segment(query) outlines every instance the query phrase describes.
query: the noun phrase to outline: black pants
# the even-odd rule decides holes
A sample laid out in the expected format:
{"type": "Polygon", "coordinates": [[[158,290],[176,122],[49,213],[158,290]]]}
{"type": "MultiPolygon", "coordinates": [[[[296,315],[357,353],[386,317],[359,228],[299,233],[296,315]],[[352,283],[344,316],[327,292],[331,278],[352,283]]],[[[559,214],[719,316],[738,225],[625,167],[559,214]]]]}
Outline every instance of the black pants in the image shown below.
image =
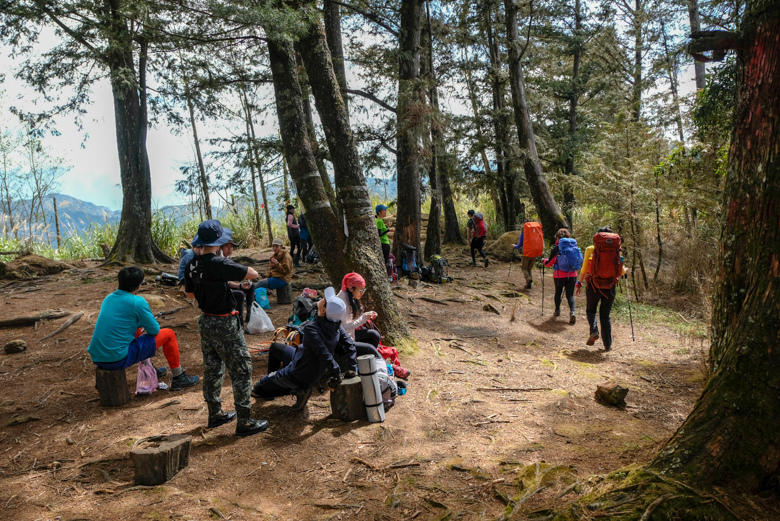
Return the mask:
{"type": "Polygon", "coordinates": [[[304,240],[301,237],[300,242],[300,258],[305,262],[309,251],[310,245],[309,239],[304,240]]]}
{"type": "Polygon", "coordinates": [[[609,289],[594,289],[591,283],[586,286],[586,312],[591,334],[599,331],[596,325],[596,312],[600,302],[600,307],[598,310],[601,329],[601,339],[605,347],[611,347],[612,343],[610,314],[616,295],[616,285],[609,289]]]}
{"type": "Polygon", "coordinates": [[[381,244],[384,260],[386,266],[388,265],[389,261],[389,257],[391,249],[390,244],[381,244]]]}
{"type": "Polygon", "coordinates": [[[475,255],[475,251],[479,251],[479,252],[483,259],[487,257],[485,253],[484,253],[482,249],[484,245],[485,240],[485,236],[480,237],[476,237],[472,239],[470,245],[472,261],[476,264],[475,255]]]}
{"type": "Polygon", "coordinates": [[[575,313],[575,303],[574,294],[577,277],[568,277],[564,278],[554,278],[555,289],[554,300],[556,310],[560,310],[561,300],[562,302],[562,294],[565,288],[566,297],[571,313],[575,313]]]}
{"type": "Polygon", "coordinates": [[[355,337],[356,341],[369,344],[375,348],[378,348],[379,343],[381,339],[380,333],[374,329],[357,329],[355,332],[355,337]]]}
{"type": "Polygon", "coordinates": [[[268,360],[267,375],[282,368],[285,364],[285,360],[291,360],[295,352],[295,348],[283,343],[275,342],[270,345],[268,356],[268,360]]]}
{"type": "Polygon", "coordinates": [[[250,289],[246,290],[240,288],[238,289],[231,289],[234,298],[236,302],[236,309],[238,312],[243,324],[244,322],[248,323],[251,311],[252,304],[255,300],[255,290],[253,286],[250,286],[250,289]],[[243,310],[245,301],[246,303],[246,317],[245,320],[243,310]]]}
{"type": "Polygon", "coordinates": [[[301,253],[301,242],[300,236],[288,237],[291,245],[290,248],[290,254],[293,258],[295,266],[299,264],[301,253]]]}

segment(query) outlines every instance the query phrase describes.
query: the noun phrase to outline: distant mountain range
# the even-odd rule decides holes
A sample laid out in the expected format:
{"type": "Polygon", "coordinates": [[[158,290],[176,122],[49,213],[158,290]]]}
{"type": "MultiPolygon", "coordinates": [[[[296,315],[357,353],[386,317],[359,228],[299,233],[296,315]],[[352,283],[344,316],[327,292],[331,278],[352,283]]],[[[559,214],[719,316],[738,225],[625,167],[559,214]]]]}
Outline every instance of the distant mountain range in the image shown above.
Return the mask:
{"type": "MultiPolygon", "coordinates": [[[[43,202],[44,212],[49,228],[49,236],[52,243],[56,242],[56,234],[54,220],[54,204],[53,199],[56,197],[61,237],[66,238],[75,234],[80,236],[93,224],[100,226],[106,223],[113,224],[120,222],[121,210],[114,210],[85,201],[69,195],[57,193],[46,197],[43,202]]],[[[386,180],[378,178],[367,178],[367,185],[371,194],[384,200],[395,200],[397,192],[397,186],[395,180],[386,180]]],[[[159,209],[172,217],[178,222],[188,219],[192,216],[192,209],[187,205],[170,205],[159,209]]],[[[14,217],[14,223],[18,227],[20,236],[28,237],[29,229],[21,223],[18,214],[27,215],[30,204],[30,200],[17,202],[18,211],[14,217]]],[[[4,213],[0,211],[0,219],[4,224],[4,232],[10,236],[9,220],[4,213]]],[[[34,234],[45,238],[45,231],[40,227],[34,234]]],[[[281,210],[272,209],[272,214],[283,215],[281,210]]],[[[269,199],[275,199],[276,193],[269,193],[269,199]]],[[[220,216],[220,210],[216,208],[215,214],[220,216]]]]}

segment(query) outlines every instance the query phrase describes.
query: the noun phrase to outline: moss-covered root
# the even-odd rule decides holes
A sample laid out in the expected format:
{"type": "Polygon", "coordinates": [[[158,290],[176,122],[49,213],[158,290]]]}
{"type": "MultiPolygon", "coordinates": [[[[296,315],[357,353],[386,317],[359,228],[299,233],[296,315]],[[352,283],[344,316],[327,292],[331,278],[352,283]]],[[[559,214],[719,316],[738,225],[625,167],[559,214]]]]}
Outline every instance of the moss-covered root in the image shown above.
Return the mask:
{"type": "MultiPolygon", "coordinates": [[[[688,521],[738,521],[738,517],[722,502],[716,498],[676,480],[650,472],[645,469],[629,467],[613,473],[593,492],[582,498],[565,510],[543,518],[554,521],[575,521],[599,519],[608,519],[612,521],[667,521],[671,520],[688,521]]],[[[534,519],[533,514],[525,519],[534,519]]]]}

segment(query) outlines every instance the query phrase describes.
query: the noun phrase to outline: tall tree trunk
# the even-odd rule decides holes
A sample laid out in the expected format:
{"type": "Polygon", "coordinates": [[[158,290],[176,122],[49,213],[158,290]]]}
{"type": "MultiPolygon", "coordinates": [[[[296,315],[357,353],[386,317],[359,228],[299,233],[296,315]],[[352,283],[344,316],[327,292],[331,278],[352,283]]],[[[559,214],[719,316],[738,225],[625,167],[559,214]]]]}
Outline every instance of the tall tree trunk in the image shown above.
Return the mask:
{"type": "Polygon", "coordinates": [[[394,342],[410,338],[411,334],[400,313],[389,284],[369,193],[360,163],[360,158],[350,126],[347,112],[330,57],[323,26],[314,22],[300,42],[301,55],[311,82],[316,107],[322,123],[329,149],[338,153],[332,153],[336,184],[342,199],[342,207],[349,233],[346,242],[346,269],[358,272],[365,278],[368,289],[365,303],[380,314],[377,321],[381,325],[384,335],[394,342]]]}
{"type": "Polygon", "coordinates": [[[105,262],[154,263],[158,261],[170,263],[174,260],[161,251],[154,243],[152,237],[151,177],[146,145],[148,127],[146,97],[146,44],[142,38],[137,71],[139,82],[138,86],[124,80],[129,72],[136,73],[130,32],[117,7],[107,0],[107,9],[111,18],[112,32],[119,39],[107,52],[107,61],[112,77],[111,83],[114,106],[115,123],[123,198],[122,210],[116,240],[105,262]]]}
{"type": "MultiPolygon", "coordinates": [[[[687,0],[687,4],[689,16],[690,30],[691,33],[699,32],[701,29],[698,0],[687,0]]],[[[706,85],[705,68],[705,63],[697,61],[694,61],[695,82],[697,90],[705,89],[706,85]]]]}
{"type": "MultiPolygon", "coordinates": [[[[566,175],[570,178],[576,175],[574,163],[576,144],[578,140],[578,103],[582,88],[580,84],[580,66],[583,43],[581,1],[575,0],[574,13],[574,37],[572,58],[573,62],[569,102],[568,121],[569,125],[568,134],[567,154],[565,168],[566,175]]],[[[573,231],[573,210],[576,204],[574,192],[571,182],[567,181],[564,186],[563,210],[569,229],[573,231]]]]}
{"type": "MultiPolygon", "coordinates": [[[[260,163],[256,153],[255,146],[251,109],[245,89],[241,87],[242,105],[244,110],[247,141],[247,158],[250,168],[250,172],[254,207],[253,211],[256,233],[258,238],[262,237],[262,229],[260,217],[260,207],[257,194],[256,172],[260,171],[260,163]]],[[[263,193],[263,200],[267,207],[264,183],[260,172],[260,182],[263,193]]],[[[270,246],[273,239],[269,220],[268,225],[268,245],[270,246]]]]}
{"type": "Polygon", "coordinates": [[[683,124],[678,91],[677,61],[671,53],[668,47],[667,36],[664,20],[661,20],[661,29],[665,60],[666,61],[668,78],[670,85],[670,89],[672,96],[673,104],[672,108],[677,129],[678,137],[679,141],[683,144],[685,143],[683,124]]]}
{"type": "Polygon", "coordinates": [[[193,105],[189,88],[185,78],[185,96],[187,104],[193,136],[193,140],[196,152],[196,157],[199,170],[199,178],[202,195],[203,204],[207,220],[212,218],[212,211],[210,201],[208,178],[206,174],[205,167],[199,143],[193,105]]]}
{"type": "Polygon", "coordinates": [[[320,258],[331,283],[340,285],[341,279],[347,271],[345,255],[346,244],[341,220],[333,211],[321,180],[311,148],[302,103],[302,96],[293,46],[291,42],[268,39],[268,47],[280,132],[291,176],[296,186],[298,195],[306,208],[307,223],[314,242],[320,254],[320,258]]]}
{"type": "Polygon", "coordinates": [[[349,105],[347,95],[347,85],[342,40],[340,6],[332,0],[324,0],[323,5],[324,23],[328,48],[330,51],[333,67],[339,86],[345,109],[349,115],[349,105]]]}
{"type": "Polygon", "coordinates": [[[453,161],[448,158],[442,158],[439,162],[443,167],[440,171],[439,181],[441,185],[442,199],[444,213],[445,227],[443,239],[443,243],[461,244],[465,244],[466,242],[461,233],[458,220],[457,212],[455,208],[449,178],[453,161]]]}
{"type": "Polygon", "coordinates": [[[399,256],[402,243],[406,243],[414,247],[421,253],[420,241],[421,219],[421,184],[420,180],[421,158],[421,143],[424,130],[422,114],[425,101],[419,78],[420,64],[421,10],[423,0],[402,0],[400,14],[401,26],[399,36],[399,77],[397,115],[397,164],[398,208],[393,246],[394,253],[399,256]]]}
{"type": "Polygon", "coordinates": [[[431,147],[431,158],[429,170],[429,182],[431,194],[431,199],[424,251],[424,258],[429,259],[434,255],[441,255],[441,244],[442,240],[441,227],[441,208],[442,197],[441,184],[439,179],[440,165],[440,155],[443,151],[442,121],[438,103],[438,83],[433,64],[433,47],[429,3],[426,1],[426,22],[424,28],[425,51],[421,74],[428,84],[428,94],[432,111],[429,119],[430,125],[431,147]]]}
{"type": "Polygon", "coordinates": [[[777,266],[780,254],[780,162],[776,147],[780,140],[780,39],[780,0],[757,0],[748,2],[740,31],[743,50],[738,53],[738,88],[735,115],[736,127],[733,131],[725,181],[725,207],[721,241],[720,264],[716,277],[713,305],[711,363],[713,375],[689,416],[650,465],[652,469],[678,476],[697,486],[730,485],[753,491],[776,482],[780,466],[780,401],[776,398],[780,383],[780,350],[776,347],[780,333],[780,271],[777,266]]]}
{"type": "Polygon", "coordinates": [[[644,9],[643,0],[635,0],[635,6],[632,19],[634,35],[634,56],[631,112],[633,121],[638,122],[641,116],[643,85],[643,74],[642,57],[643,51],[644,9]]]}
{"type": "Polygon", "coordinates": [[[518,47],[517,8],[512,0],[505,0],[505,6],[508,44],[509,52],[509,69],[513,103],[519,142],[524,151],[523,165],[525,174],[531,194],[541,220],[545,236],[550,243],[554,243],[554,236],[558,229],[566,227],[566,222],[555,200],[543,175],[542,169],[535,143],[531,119],[525,93],[524,77],[518,47]]]}
{"type": "Polygon", "coordinates": [[[251,135],[252,147],[251,147],[254,153],[255,163],[257,170],[257,177],[259,181],[261,190],[262,201],[267,230],[267,242],[269,247],[271,246],[274,239],[269,204],[262,166],[257,149],[254,145],[257,142],[252,118],[248,118],[249,127],[249,131],[251,135]]]}

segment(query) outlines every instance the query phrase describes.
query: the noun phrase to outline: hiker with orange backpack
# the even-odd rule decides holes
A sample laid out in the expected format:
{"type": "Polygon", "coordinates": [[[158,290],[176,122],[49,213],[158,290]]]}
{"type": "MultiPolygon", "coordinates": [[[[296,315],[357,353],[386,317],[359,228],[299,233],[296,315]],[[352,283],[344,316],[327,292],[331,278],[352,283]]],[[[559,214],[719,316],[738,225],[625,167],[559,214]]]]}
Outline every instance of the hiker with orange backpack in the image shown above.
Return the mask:
{"type": "Polygon", "coordinates": [[[514,245],[514,249],[521,249],[521,269],[524,275],[526,282],[525,288],[530,290],[532,283],[532,270],[535,259],[543,254],[544,246],[544,241],[541,224],[537,222],[528,221],[524,223],[523,230],[520,235],[518,243],[514,245]]]}
{"type": "Polygon", "coordinates": [[[585,345],[592,345],[601,337],[605,351],[611,351],[612,342],[610,312],[615,299],[618,279],[629,271],[624,267],[621,252],[621,239],[619,235],[614,233],[609,225],[599,228],[593,239],[593,245],[589,246],[584,253],[582,266],[576,286],[575,294],[579,296],[581,292],[582,280],[586,279],[586,314],[590,330],[590,335],[585,345]],[[596,324],[596,316],[597,308],[601,327],[601,335],[596,324]]]}

